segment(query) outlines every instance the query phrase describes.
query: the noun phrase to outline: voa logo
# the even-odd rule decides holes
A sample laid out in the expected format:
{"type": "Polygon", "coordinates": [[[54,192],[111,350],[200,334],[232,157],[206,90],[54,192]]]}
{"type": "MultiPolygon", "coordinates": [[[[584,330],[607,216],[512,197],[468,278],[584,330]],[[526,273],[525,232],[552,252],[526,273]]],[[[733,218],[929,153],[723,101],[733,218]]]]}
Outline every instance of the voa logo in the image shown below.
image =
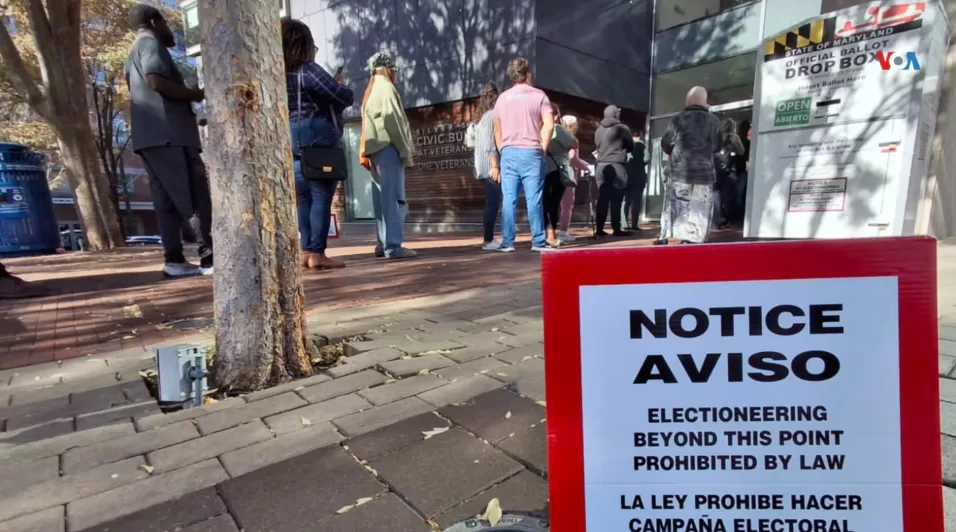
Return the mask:
{"type": "Polygon", "coordinates": [[[892,51],[877,51],[874,55],[880,66],[883,71],[887,71],[893,68],[905,70],[914,70],[919,71],[921,68],[919,61],[915,52],[911,51],[898,54],[892,51]]]}

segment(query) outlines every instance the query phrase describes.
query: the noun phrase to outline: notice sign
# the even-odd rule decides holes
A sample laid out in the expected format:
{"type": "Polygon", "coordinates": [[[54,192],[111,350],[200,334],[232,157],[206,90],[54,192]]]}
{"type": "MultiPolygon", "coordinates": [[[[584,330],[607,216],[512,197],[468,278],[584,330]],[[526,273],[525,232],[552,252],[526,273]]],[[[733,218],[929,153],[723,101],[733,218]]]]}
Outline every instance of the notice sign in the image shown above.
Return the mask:
{"type": "Polygon", "coordinates": [[[554,532],[943,532],[936,331],[935,240],[918,238],[690,246],[566,252],[544,255],[543,264],[551,524],[554,532]],[[601,270],[606,275],[601,280],[583,278],[573,272],[601,270]]]}
{"type": "Polygon", "coordinates": [[[830,179],[815,179],[795,180],[790,182],[789,212],[815,212],[838,211],[844,210],[846,197],[847,178],[834,178],[830,179]]]}

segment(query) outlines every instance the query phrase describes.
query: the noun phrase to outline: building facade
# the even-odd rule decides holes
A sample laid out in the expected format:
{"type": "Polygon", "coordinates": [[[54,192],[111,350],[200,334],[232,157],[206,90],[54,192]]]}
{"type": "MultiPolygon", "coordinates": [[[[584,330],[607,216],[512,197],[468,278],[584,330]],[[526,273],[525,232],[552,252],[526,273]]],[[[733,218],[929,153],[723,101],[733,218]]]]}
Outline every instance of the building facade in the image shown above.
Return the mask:
{"type": "MultiPolygon", "coordinates": [[[[277,0],[277,16],[288,16],[307,22],[319,47],[317,61],[331,71],[341,68],[355,94],[361,95],[366,83],[365,59],[383,48],[395,54],[400,67],[398,86],[407,108],[417,147],[416,167],[408,173],[409,222],[426,230],[433,226],[479,223],[484,192],[471,175],[471,154],[461,141],[481,85],[490,79],[506,89],[506,64],[517,55],[532,61],[534,85],[544,89],[566,114],[576,114],[581,120],[582,153],[587,159],[593,147],[593,133],[605,105],[612,102],[624,109],[624,123],[647,132],[650,160],[644,217],[657,220],[662,209],[661,156],[659,141],[670,119],[684,107],[684,95],[694,85],[707,87],[714,113],[734,119],[746,129],[752,113],[758,53],[764,39],[813,16],[858,4],[861,0],[596,0],[578,3],[571,0],[338,0],[277,0]]],[[[370,176],[356,163],[360,131],[356,106],[348,111],[344,143],[354,162],[350,179],[342,188],[336,203],[340,220],[359,221],[372,219],[370,176]]],[[[183,6],[191,52],[199,55],[197,0],[186,0],[183,6]]],[[[583,222],[588,194],[580,192],[576,220],[583,222]]]]}

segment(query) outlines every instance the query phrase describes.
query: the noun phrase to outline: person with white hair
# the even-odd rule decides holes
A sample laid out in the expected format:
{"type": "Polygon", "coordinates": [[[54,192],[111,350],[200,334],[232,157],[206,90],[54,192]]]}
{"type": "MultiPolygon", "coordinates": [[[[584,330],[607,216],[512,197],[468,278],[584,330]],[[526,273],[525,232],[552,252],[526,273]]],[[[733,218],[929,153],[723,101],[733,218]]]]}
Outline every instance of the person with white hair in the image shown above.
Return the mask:
{"type": "Polygon", "coordinates": [[[578,141],[574,134],[564,127],[560,120],[560,112],[557,105],[551,104],[555,120],[559,122],[555,125],[552,136],[552,140],[548,147],[546,163],[547,168],[543,201],[547,243],[550,248],[559,247],[562,242],[556,235],[559,227],[561,204],[566,188],[574,187],[577,183],[570,159],[570,150],[578,148],[578,141]]]}
{"type": "MultiPolygon", "coordinates": [[[[564,190],[560,206],[560,214],[559,229],[557,235],[558,239],[562,242],[572,242],[576,239],[569,231],[572,217],[576,194],[576,186],[567,186],[564,190]]],[[[572,148],[568,153],[569,159],[575,182],[580,184],[583,171],[589,170],[590,165],[579,157],[579,148],[572,148]]],[[[573,115],[566,115],[561,118],[561,124],[572,134],[576,136],[578,132],[579,124],[577,117],[573,115]]]]}
{"type": "Polygon", "coordinates": [[[662,220],[662,235],[658,243],[663,243],[670,238],[678,239],[683,243],[702,243],[707,240],[713,220],[716,178],[714,157],[722,148],[720,125],[718,118],[708,109],[706,89],[698,86],[689,90],[686,97],[686,107],[671,120],[661,141],[662,150],[669,155],[670,170],[669,184],[666,188],[665,220],[662,220]]]}

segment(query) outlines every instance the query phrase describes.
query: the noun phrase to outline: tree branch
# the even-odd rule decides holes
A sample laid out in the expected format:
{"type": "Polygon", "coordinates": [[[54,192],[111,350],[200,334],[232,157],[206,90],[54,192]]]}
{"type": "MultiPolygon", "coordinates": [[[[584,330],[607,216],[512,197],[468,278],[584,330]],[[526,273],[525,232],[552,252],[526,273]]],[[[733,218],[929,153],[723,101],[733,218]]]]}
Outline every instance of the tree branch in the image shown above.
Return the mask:
{"type": "MultiPolygon", "coordinates": [[[[56,43],[48,16],[42,0],[27,0],[26,5],[32,36],[37,52],[43,85],[48,92],[63,85],[51,81],[51,76],[60,77],[61,67],[56,60],[57,56],[56,43]]],[[[57,9],[54,5],[61,5],[61,1],[51,2],[51,10],[57,9]]]]}
{"type": "Polygon", "coordinates": [[[25,99],[30,106],[37,112],[42,115],[41,109],[44,101],[43,93],[29,73],[11,37],[5,24],[0,24],[0,56],[3,60],[7,70],[7,78],[20,97],[25,99]]]}

